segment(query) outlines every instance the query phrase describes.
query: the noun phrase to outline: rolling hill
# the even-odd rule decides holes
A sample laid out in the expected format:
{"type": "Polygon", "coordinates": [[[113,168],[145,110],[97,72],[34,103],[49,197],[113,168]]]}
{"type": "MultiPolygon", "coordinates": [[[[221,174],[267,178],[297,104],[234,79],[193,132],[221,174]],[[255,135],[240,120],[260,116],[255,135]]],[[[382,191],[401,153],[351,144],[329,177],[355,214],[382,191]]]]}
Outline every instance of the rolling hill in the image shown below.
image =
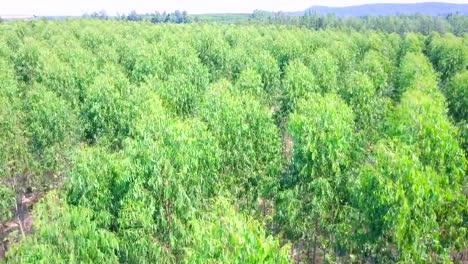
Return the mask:
{"type": "Polygon", "coordinates": [[[424,3],[405,4],[395,3],[369,4],[353,6],[339,7],[317,6],[313,6],[305,10],[291,13],[294,15],[302,15],[307,12],[315,12],[323,14],[332,13],[336,14],[338,16],[358,16],[373,15],[406,14],[418,13],[430,15],[444,15],[452,13],[458,13],[466,15],[468,14],[468,4],[457,4],[437,2],[426,2],[424,3]]]}

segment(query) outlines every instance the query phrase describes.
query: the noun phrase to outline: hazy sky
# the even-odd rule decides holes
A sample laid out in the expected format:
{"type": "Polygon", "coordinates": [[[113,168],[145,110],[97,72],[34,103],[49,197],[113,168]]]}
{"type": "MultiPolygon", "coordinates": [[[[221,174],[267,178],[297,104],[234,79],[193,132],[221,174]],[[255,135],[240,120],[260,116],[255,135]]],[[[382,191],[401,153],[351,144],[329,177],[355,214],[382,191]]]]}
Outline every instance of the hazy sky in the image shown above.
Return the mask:
{"type": "MultiPolygon", "coordinates": [[[[213,13],[218,12],[247,13],[257,9],[272,11],[299,11],[313,5],[344,6],[371,3],[384,3],[393,2],[404,3],[438,1],[436,0],[340,0],[288,0],[284,1],[272,0],[163,0],[80,0],[76,1],[54,0],[0,0],[0,16],[17,15],[80,15],[86,12],[90,12],[102,10],[106,10],[108,14],[127,13],[132,10],[143,13],[156,11],[162,11],[185,10],[192,14],[199,13],[213,13]]],[[[468,0],[439,0],[441,1],[455,3],[468,3],[468,0]]]]}

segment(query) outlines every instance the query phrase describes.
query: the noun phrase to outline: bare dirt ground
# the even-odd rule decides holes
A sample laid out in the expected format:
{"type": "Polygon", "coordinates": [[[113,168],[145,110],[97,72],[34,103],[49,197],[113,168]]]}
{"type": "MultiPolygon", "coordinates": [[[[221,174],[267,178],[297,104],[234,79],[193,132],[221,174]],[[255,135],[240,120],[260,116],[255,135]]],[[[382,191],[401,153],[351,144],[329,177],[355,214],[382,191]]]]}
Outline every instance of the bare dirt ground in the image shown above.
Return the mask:
{"type": "Polygon", "coordinates": [[[20,234],[21,237],[23,232],[25,235],[30,234],[32,230],[33,220],[31,213],[31,211],[34,205],[43,195],[42,193],[35,194],[22,195],[20,202],[18,204],[18,208],[15,212],[14,218],[9,221],[0,224],[0,259],[4,258],[9,246],[19,236],[12,236],[12,234],[16,232],[20,234]]]}

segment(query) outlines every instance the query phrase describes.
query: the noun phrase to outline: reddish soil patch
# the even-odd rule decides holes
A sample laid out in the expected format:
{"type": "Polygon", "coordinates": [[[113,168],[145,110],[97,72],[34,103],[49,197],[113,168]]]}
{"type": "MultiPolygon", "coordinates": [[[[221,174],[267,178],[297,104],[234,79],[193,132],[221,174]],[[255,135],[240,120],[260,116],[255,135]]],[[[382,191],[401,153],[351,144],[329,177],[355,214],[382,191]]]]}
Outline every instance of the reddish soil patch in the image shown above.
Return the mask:
{"type": "Polygon", "coordinates": [[[34,194],[23,195],[20,202],[17,207],[21,208],[15,214],[14,218],[9,221],[4,223],[0,223],[0,259],[4,258],[9,245],[15,238],[10,235],[15,231],[21,232],[21,226],[25,234],[30,234],[32,230],[33,220],[31,213],[31,211],[34,205],[43,196],[43,192],[34,194]]]}

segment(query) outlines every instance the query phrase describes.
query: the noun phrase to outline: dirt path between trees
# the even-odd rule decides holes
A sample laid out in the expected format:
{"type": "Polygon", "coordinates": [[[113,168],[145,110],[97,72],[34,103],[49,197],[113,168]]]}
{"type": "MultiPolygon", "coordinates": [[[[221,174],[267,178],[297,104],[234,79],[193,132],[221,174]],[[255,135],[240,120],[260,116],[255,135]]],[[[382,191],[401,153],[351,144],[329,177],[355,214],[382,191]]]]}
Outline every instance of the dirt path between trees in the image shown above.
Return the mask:
{"type": "Polygon", "coordinates": [[[4,258],[10,244],[21,237],[23,232],[25,235],[30,234],[32,230],[33,220],[31,212],[34,206],[40,199],[45,194],[41,193],[31,193],[33,194],[22,195],[20,201],[17,205],[15,212],[14,218],[9,221],[0,224],[0,259],[4,258]],[[17,231],[18,235],[12,235],[17,231]]]}

